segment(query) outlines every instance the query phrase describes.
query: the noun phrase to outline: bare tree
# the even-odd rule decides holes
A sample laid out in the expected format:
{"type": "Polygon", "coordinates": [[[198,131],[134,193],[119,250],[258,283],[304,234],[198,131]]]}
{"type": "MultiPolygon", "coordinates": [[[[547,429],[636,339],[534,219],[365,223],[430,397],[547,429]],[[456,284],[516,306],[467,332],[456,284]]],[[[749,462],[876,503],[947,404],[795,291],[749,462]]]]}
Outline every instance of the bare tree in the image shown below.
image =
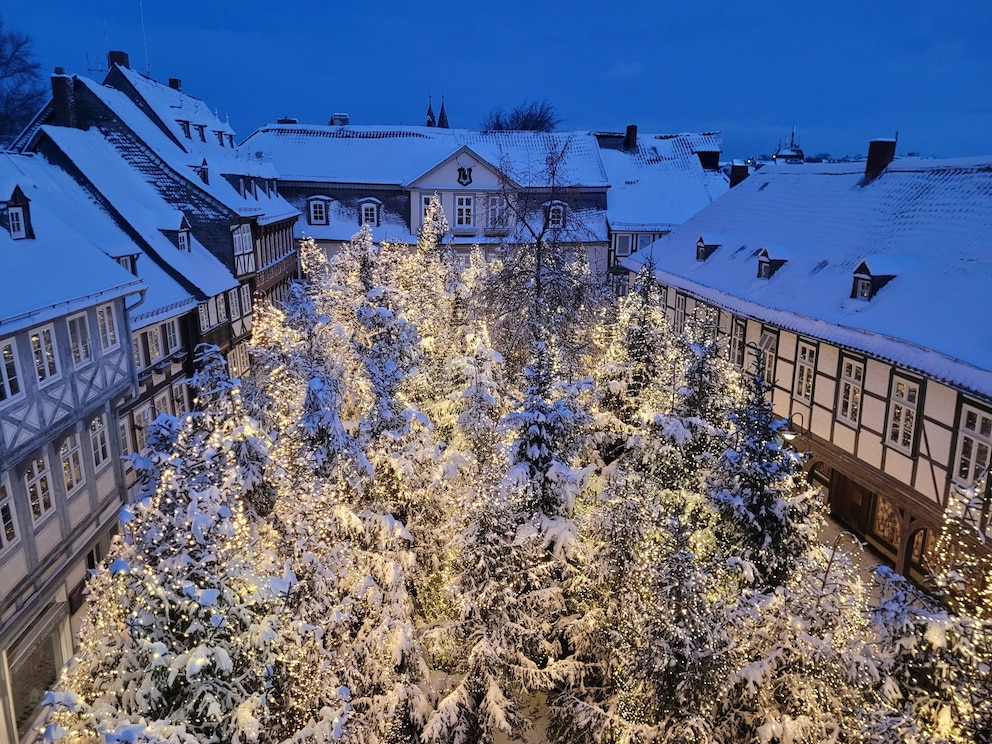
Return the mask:
{"type": "Polygon", "coordinates": [[[40,64],[35,58],[31,39],[27,34],[6,29],[0,18],[0,146],[9,143],[41,108],[46,98],[47,91],[42,79],[40,64]]]}
{"type": "Polygon", "coordinates": [[[481,125],[482,130],[522,130],[547,132],[554,131],[561,122],[560,118],[553,104],[546,98],[541,101],[525,101],[508,112],[501,105],[492,109],[481,125]]]}

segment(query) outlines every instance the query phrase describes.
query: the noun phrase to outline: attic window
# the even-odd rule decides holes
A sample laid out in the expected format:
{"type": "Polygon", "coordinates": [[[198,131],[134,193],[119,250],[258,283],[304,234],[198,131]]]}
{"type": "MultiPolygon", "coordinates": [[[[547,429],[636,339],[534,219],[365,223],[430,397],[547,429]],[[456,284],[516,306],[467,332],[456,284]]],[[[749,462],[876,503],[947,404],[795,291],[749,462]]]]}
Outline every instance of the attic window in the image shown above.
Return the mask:
{"type": "Polygon", "coordinates": [[[328,213],[326,200],[318,199],[311,199],[308,203],[308,215],[310,224],[324,225],[328,224],[328,213]]]}
{"type": "Polygon", "coordinates": [[[371,199],[361,200],[359,207],[359,224],[362,225],[378,226],[380,223],[380,204],[377,200],[371,199]]]}
{"type": "Polygon", "coordinates": [[[228,146],[233,149],[234,147],[234,139],[233,134],[227,134],[226,136],[227,138],[228,146]]]}
{"type": "Polygon", "coordinates": [[[855,270],[850,298],[866,301],[870,301],[878,292],[884,286],[895,277],[895,274],[873,274],[866,261],[862,261],[855,270]]]}
{"type": "Polygon", "coordinates": [[[562,229],[565,225],[565,206],[560,203],[554,203],[548,206],[547,219],[548,217],[548,227],[551,229],[562,229]]]}
{"type": "Polygon", "coordinates": [[[8,207],[7,211],[7,215],[10,234],[13,239],[22,239],[27,237],[27,233],[23,207],[8,207]]]}
{"type": "Polygon", "coordinates": [[[214,133],[217,138],[219,144],[222,148],[224,145],[224,133],[219,130],[215,130],[214,133]]]}
{"type": "Polygon", "coordinates": [[[696,242],[696,257],[697,261],[706,261],[719,246],[720,244],[707,244],[701,235],[696,242]]]}
{"type": "Polygon", "coordinates": [[[784,259],[771,259],[766,248],[759,251],[758,269],[757,278],[770,279],[787,261],[784,259]]]}
{"type": "Polygon", "coordinates": [[[178,246],[180,251],[186,252],[190,251],[190,230],[180,230],[178,233],[178,246]]]}
{"type": "Polygon", "coordinates": [[[190,122],[185,120],[179,120],[178,122],[182,130],[184,135],[187,139],[191,139],[191,131],[190,122]]]}
{"type": "Polygon", "coordinates": [[[205,132],[205,125],[195,125],[200,141],[204,142],[206,141],[205,132]]]}
{"type": "Polygon", "coordinates": [[[632,236],[629,234],[619,234],[615,236],[615,252],[618,257],[627,257],[631,255],[631,242],[632,236]]]}

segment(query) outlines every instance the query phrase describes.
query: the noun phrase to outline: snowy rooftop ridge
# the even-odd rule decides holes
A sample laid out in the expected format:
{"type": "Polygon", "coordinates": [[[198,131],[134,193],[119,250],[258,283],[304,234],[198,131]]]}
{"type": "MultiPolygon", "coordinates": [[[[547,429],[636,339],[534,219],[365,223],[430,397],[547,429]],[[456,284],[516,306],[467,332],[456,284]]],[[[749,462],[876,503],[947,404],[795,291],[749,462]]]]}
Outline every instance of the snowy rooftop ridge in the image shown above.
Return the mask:
{"type": "Polygon", "coordinates": [[[242,145],[260,159],[270,159],[277,164],[283,180],[399,185],[408,183],[463,147],[467,147],[478,156],[525,187],[545,187],[544,168],[549,151],[565,151],[559,170],[568,185],[598,188],[609,188],[595,136],[589,132],[490,131],[406,126],[384,126],[269,124],[248,136],[242,145]]]}
{"type": "Polygon", "coordinates": [[[988,237],[992,230],[992,156],[942,160],[896,159],[875,180],[864,181],[865,163],[785,165],[761,169],[651,247],[659,274],[711,301],[795,331],[884,358],[981,395],[992,396],[992,330],[973,315],[992,284],[988,237]],[[855,271],[864,261],[876,273],[894,276],[869,300],[852,297],[855,271]],[[758,254],[765,247],[774,260],[777,250],[786,261],[770,278],[757,278],[758,254]],[[695,243],[701,234],[708,243],[721,245],[704,262],[696,259],[695,243]]]}

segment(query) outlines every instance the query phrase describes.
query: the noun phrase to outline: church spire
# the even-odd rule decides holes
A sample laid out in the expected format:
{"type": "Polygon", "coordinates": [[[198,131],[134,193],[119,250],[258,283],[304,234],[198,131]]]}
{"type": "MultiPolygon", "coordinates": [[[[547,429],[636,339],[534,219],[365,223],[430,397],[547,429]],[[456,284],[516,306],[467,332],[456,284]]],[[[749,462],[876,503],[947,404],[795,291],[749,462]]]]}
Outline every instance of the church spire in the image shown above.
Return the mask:
{"type": "MultiPolygon", "coordinates": [[[[432,98],[429,94],[429,103],[426,116],[426,122],[425,126],[429,127],[433,127],[437,126],[434,114],[432,104],[432,98]]],[[[443,109],[443,102],[442,104],[442,111],[443,109]]]]}
{"type": "Polygon", "coordinates": [[[437,126],[440,128],[449,128],[449,123],[445,108],[445,102],[443,94],[442,96],[442,101],[438,117],[437,126]]]}

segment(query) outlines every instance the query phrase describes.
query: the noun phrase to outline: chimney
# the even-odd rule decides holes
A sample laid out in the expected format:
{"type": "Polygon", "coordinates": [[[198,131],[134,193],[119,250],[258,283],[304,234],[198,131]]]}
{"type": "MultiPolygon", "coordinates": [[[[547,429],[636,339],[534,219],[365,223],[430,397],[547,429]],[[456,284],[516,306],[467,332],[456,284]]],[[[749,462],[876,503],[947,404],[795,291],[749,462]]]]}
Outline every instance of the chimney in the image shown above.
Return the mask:
{"type": "Polygon", "coordinates": [[[637,146],[637,124],[631,124],[626,127],[626,133],[624,139],[624,150],[631,151],[635,150],[637,146]]]}
{"type": "Polygon", "coordinates": [[[329,124],[333,126],[345,126],[349,125],[350,121],[350,116],[346,113],[334,113],[330,119],[329,124]]]}
{"type": "Polygon", "coordinates": [[[289,125],[298,124],[298,119],[291,117],[282,117],[277,120],[277,124],[284,125],[289,125]]]}
{"type": "Polygon", "coordinates": [[[121,51],[110,51],[108,54],[108,67],[111,68],[115,65],[119,65],[126,68],[130,68],[128,53],[121,51]]]}
{"type": "Polygon", "coordinates": [[[748,177],[750,173],[748,165],[746,163],[739,161],[734,161],[731,166],[730,179],[730,188],[734,187],[740,183],[748,177]]]}
{"type": "Polygon", "coordinates": [[[896,143],[896,139],[876,139],[870,141],[864,178],[862,183],[865,184],[869,183],[879,176],[884,170],[893,160],[895,156],[896,143]]]}
{"type": "Polygon", "coordinates": [[[171,78],[171,76],[168,80],[168,86],[172,89],[177,91],[181,91],[181,79],[177,78],[171,78]]]}
{"type": "Polygon", "coordinates": [[[54,116],[54,125],[73,128],[77,126],[76,109],[74,97],[74,79],[67,75],[64,67],[56,67],[51,80],[54,116]]]}

